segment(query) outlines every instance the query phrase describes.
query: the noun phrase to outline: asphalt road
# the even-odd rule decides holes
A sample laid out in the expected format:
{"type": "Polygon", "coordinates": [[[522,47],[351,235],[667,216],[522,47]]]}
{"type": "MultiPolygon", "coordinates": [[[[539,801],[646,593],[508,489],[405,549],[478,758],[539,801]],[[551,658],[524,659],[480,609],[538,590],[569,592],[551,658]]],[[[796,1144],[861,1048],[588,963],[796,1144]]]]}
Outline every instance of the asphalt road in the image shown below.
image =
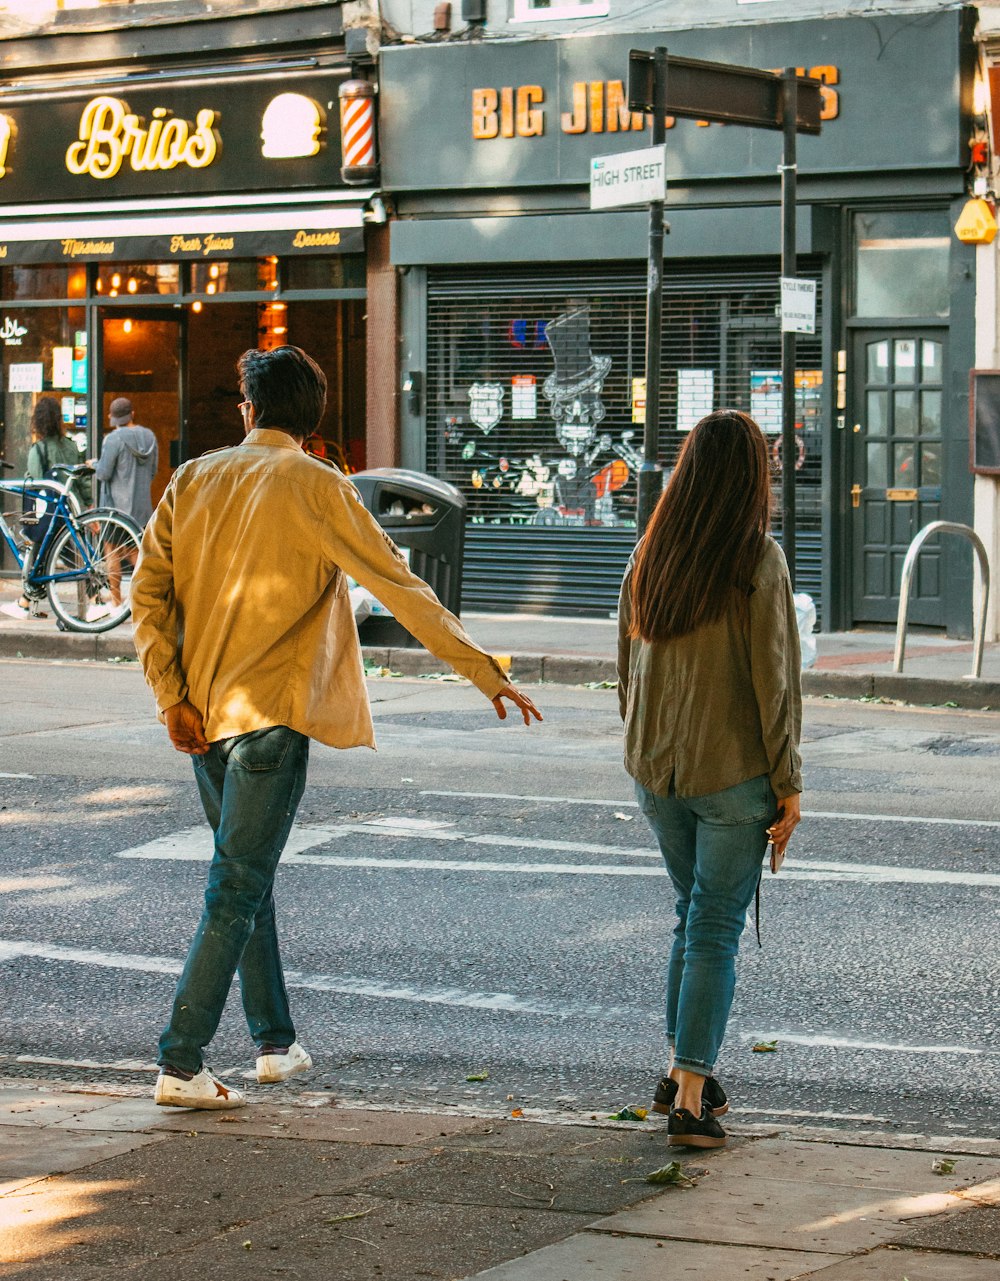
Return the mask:
{"type": "MultiPolygon", "coordinates": [[[[500,725],[475,689],[441,681],[381,679],[371,682],[381,751],[340,753],[314,745],[309,786],[278,882],[279,925],[299,1031],[318,1066],[295,1086],[377,1103],[598,1115],[646,1103],[663,1058],[660,1016],[662,973],[673,918],[669,888],[621,765],[615,692],[548,686],[536,690],[543,726],[500,725]]],[[[781,876],[764,878],[761,950],[751,928],[744,937],[736,1002],[718,1071],[734,1100],[733,1119],[996,1137],[1000,1129],[1000,857],[1000,716],[816,700],[806,704],[806,814],[781,876]]],[[[0,661],[0,1073],[151,1087],[155,1043],[197,915],[209,846],[186,759],[171,751],[135,664],[48,663],[0,661]]],[[[236,993],[208,1061],[237,1081],[253,1063],[236,993]]]]}

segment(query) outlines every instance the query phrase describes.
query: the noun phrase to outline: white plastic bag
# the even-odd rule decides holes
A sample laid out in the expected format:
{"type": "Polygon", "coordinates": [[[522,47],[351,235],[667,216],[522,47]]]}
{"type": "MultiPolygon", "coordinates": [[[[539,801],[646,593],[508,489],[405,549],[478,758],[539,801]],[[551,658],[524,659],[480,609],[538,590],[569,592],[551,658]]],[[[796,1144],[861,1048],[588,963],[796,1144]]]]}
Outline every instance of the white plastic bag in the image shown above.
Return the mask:
{"type": "Polygon", "coordinates": [[[349,588],[349,596],[356,623],[360,624],[370,617],[372,610],[372,603],[374,599],[368,591],[360,586],[356,585],[349,588]]]}
{"type": "Polygon", "coordinates": [[[810,668],[816,663],[817,649],[814,633],[817,620],[816,608],[812,597],[805,593],[796,593],[793,598],[796,610],[797,623],[800,641],[802,671],[810,668]]]}

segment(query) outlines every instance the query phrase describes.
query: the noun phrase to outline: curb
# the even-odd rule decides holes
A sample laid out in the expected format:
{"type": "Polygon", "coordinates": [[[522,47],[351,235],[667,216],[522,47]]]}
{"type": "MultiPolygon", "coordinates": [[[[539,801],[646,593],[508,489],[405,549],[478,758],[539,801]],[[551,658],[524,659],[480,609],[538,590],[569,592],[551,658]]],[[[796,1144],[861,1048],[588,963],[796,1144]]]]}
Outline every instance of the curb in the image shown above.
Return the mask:
{"type": "MultiPolygon", "coordinates": [[[[802,673],[802,692],[808,696],[850,699],[886,699],[921,705],[949,705],[963,709],[1000,711],[1000,682],[973,678],[943,678],[895,673],[850,672],[812,669],[802,673]]],[[[0,658],[25,658],[100,661],[136,658],[131,632],[114,632],[92,635],[23,629],[0,629],[0,658]]],[[[616,681],[616,662],[608,656],[556,655],[525,652],[511,655],[511,678],[522,684],[546,683],[572,685],[616,681]]],[[[409,676],[433,675],[445,669],[441,661],[420,647],[362,647],[364,663],[409,676]]]]}
{"type": "Polygon", "coordinates": [[[884,699],[931,706],[949,705],[968,710],[1000,710],[1000,682],[970,678],[937,678],[894,673],[852,673],[810,670],[802,673],[802,690],[805,695],[851,699],[884,699]]]}

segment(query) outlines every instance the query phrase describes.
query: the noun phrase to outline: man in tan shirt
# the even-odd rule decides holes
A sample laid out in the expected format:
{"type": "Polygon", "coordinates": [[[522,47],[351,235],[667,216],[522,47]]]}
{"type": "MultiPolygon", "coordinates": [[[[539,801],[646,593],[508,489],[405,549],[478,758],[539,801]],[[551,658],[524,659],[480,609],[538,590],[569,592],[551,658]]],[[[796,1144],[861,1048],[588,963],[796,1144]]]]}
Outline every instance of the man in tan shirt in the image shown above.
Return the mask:
{"type": "Polygon", "coordinates": [[[257,1081],[278,1081],[312,1065],[292,1026],[276,936],[272,890],[274,874],[304,789],[310,738],[338,748],[375,745],[359,643],[345,576],[350,575],[380,599],[425,647],[477,686],[504,720],[506,698],[520,710],[526,725],[540,713],[413,573],[338,469],[301,451],[302,440],[318,427],[326,402],[326,379],[314,361],[297,347],[247,351],[239,360],[245,439],[240,446],[211,453],[179,467],[147,527],[131,590],[136,646],[174,748],[192,756],[200,797],[216,838],[203,913],[176,991],[170,1019],[160,1039],[157,1104],[227,1109],[243,1105],[242,1094],[222,1084],[204,1065],[203,1052],[216,1031],[234,974],[239,972],[244,1010],[257,1050],[257,1081]]]}

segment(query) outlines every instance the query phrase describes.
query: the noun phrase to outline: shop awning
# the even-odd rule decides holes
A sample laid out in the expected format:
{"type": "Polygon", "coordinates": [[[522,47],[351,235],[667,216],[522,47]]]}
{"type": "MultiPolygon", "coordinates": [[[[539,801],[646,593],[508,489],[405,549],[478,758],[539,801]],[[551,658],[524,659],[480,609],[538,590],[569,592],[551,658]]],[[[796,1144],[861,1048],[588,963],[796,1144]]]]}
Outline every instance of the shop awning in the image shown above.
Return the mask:
{"type": "Polygon", "coordinates": [[[0,264],[106,261],[158,261],[328,254],[363,252],[364,201],[372,193],[330,193],[329,199],[304,203],[274,199],[225,197],[212,201],[183,202],[151,209],[148,203],[130,202],[83,208],[64,205],[47,209],[44,216],[25,217],[25,208],[0,217],[0,264]]]}

